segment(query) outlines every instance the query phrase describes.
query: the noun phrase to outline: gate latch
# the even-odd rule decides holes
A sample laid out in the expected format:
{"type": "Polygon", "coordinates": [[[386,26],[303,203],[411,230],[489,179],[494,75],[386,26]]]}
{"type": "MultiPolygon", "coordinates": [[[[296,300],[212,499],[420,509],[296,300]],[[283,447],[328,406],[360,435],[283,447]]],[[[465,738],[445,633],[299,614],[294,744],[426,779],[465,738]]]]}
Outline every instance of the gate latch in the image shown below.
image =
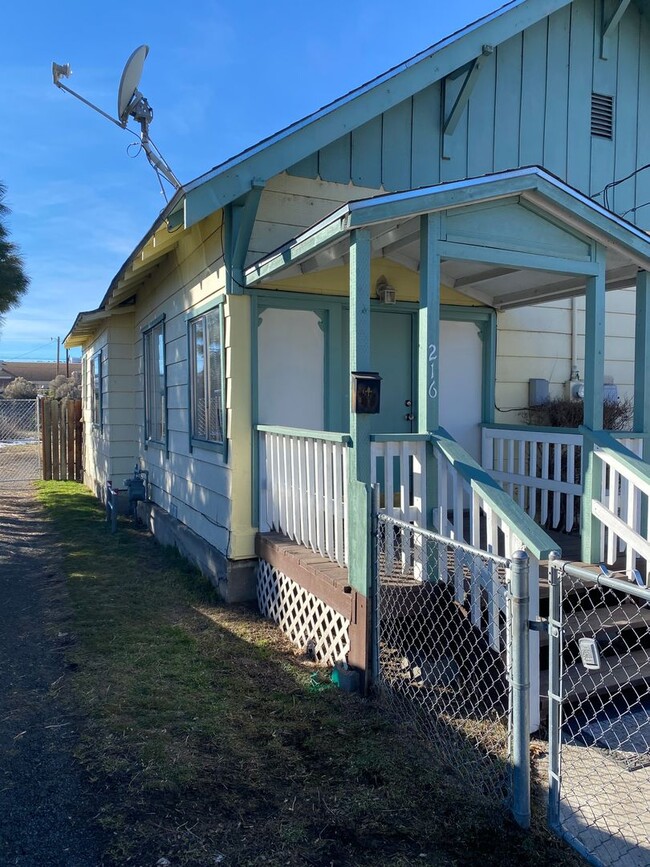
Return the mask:
{"type": "Polygon", "coordinates": [[[541,618],[536,618],[538,619],[528,621],[528,625],[530,630],[536,632],[547,634],[549,633],[549,623],[547,619],[541,618]]]}

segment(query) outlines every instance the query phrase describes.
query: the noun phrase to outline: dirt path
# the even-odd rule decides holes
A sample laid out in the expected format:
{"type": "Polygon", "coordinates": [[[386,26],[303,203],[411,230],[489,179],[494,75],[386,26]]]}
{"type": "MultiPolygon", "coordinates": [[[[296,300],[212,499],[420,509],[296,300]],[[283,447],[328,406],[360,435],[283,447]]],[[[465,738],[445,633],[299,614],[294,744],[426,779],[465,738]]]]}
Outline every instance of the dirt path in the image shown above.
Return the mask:
{"type": "Polygon", "coordinates": [[[56,541],[31,490],[0,489],[0,864],[27,867],[95,867],[101,863],[101,836],[92,818],[97,814],[96,797],[88,788],[73,755],[77,736],[74,718],[57,693],[66,676],[64,653],[68,641],[66,583],[59,566],[56,541]]]}

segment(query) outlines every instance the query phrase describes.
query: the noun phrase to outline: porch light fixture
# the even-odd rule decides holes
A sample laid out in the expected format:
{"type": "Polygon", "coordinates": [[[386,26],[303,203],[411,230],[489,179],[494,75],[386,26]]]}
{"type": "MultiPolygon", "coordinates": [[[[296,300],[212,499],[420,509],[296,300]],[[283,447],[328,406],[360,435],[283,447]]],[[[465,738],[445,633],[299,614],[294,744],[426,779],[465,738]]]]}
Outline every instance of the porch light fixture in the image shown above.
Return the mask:
{"type": "Polygon", "coordinates": [[[381,304],[396,304],[396,289],[390,284],[385,276],[382,275],[377,279],[375,287],[378,300],[381,304]]]}

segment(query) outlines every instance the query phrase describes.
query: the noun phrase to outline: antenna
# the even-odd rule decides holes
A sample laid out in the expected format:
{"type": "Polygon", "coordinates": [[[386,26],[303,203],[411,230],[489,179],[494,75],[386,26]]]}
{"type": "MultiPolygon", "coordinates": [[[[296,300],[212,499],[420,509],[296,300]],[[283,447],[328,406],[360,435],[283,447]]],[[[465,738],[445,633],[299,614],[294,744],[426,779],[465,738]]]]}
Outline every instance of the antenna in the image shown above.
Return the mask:
{"type": "Polygon", "coordinates": [[[149,47],[141,44],[131,55],[124,66],[119,85],[117,103],[119,120],[113,117],[61,82],[61,78],[69,78],[72,73],[69,64],[52,64],[53,83],[59,88],[69,93],[122,129],[126,128],[130,116],[140,124],[140,135],[141,145],[151,165],[159,173],[177,190],[182,186],[169,166],[152,143],[149,136],[149,126],[153,119],[153,110],[138,89],[149,47]]]}

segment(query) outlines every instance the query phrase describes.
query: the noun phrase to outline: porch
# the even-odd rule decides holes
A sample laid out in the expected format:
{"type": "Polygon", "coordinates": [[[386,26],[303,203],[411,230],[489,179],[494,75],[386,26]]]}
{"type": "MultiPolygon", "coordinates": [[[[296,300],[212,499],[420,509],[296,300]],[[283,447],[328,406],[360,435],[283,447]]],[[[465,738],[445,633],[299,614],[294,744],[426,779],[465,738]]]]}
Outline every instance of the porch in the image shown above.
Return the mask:
{"type": "MultiPolygon", "coordinates": [[[[646,367],[650,311],[650,243],[645,235],[537,168],[349,204],[281,250],[247,269],[244,283],[268,299],[280,290],[293,290],[315,273],[324,287],[345,277],[349,310],[343,370],[346,387],[355,372],[373,370],[372,358],[381,360],[383,345],[372,356],[371,263],[395,263],[418,284],[413,387],[404,416],[416,430],[396,433],[373,423],[373,416],[351,406],[342,431],[257,424],[254,496],[260,555],[267,551],[266,584],[273,585],[273,571],[284,580],[275,551],[283,546],[284,566],[295,560],[312,574],[310,598],[330,596],[337,604],[321,607],[313,622],[316,655],[327,659],[327,641],[318,639],[333,609],[357,637],[336,651],[361,670],[370,669],[370,598],[373,576],[373,515],[379,512],[505,558],[524,547],[530,558],[531,617],[536,617],[544,594],[545,563],[551,552],[567,546],[550,532],[579,533],[581,562],[617,564],[621,554],[628,572],[636,568],[647,583],[650,474],[640,454],[650,427],[650,379],[646,367]],[[442,288],[451,285],[482,310],[500,310],[583,294],[587,308],[584,348],[584,426],[574,431],[495,425],[493,416],[496,343],[494,326],[485,327],[481,376],[480,454],[473,455],[445,429],[448,409],[440,401],[442,288]],[[635,432],[621,436],[603,432],[605,291],[636,283],[635,432]],[[294,546],[300,546],[320,559],[310,563],[294,546]]],[[[415,533],[387,547],[395,569],[415,582],[428,579],[415,533]]],[[[495,633],[499,606],[484,610],[483,577],[469,575],[464,603],[489,634],[495,633]]],[[[539,695],[538,635],[531,636],[531,671],[539,695]]],[[[332,365],[321,374],[336,386],[332,365]]]]}

